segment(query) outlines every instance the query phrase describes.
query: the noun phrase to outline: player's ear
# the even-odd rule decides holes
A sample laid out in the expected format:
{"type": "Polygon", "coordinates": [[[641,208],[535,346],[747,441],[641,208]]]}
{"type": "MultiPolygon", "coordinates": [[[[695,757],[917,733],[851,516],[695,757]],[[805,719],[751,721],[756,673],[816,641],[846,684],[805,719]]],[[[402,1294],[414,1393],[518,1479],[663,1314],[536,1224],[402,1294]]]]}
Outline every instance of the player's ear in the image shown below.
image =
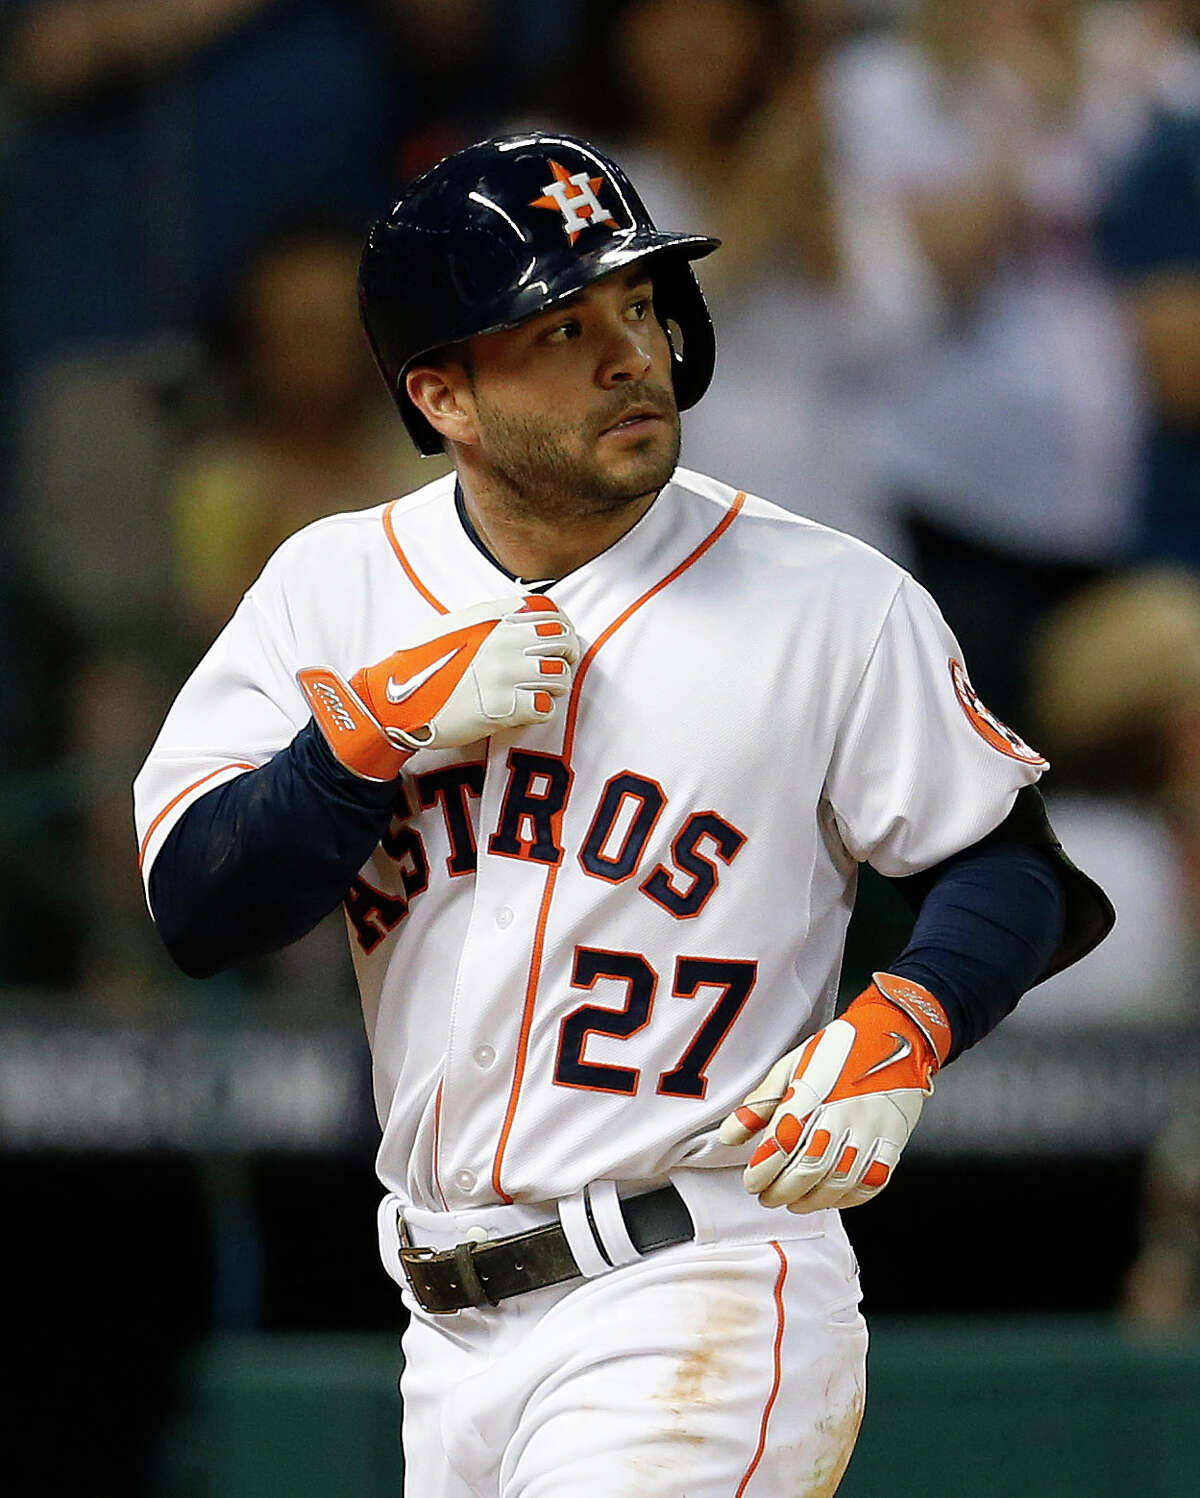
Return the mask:
{"type": "Polygon", "coordinates": [[[434,363],[415,365],[405,375],[406,389],[409,398],[434,429],[444,438],[455,443],[473,444],[478,441],[475,419],[475,406],[469,371],[464,363],[451,355],[445,355],[434,363]]]}

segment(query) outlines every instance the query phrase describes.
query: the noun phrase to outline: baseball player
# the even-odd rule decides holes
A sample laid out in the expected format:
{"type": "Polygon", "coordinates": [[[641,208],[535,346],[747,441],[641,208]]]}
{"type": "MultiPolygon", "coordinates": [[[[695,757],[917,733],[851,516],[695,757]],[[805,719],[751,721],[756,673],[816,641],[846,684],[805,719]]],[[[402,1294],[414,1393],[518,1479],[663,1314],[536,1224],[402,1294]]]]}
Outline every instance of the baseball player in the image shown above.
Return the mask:
{"type": "Polygon", "coordinates": [[[420,452],[449,452],[457,472],[378,508],[322,519],[281,546],[180,694],[135,785],[141,863],[152,913],[180,966],[200,976],[284,946],[343,904],[374,1061],[382,1255],[410,1310],[404,1377],[406,1491],[414,1498],[767,1498],[835,1492],[863,1410],[866,1341],[857,1272],[838,1214],[886,1186],[940,1068],[987,1032],[1032,984],[1094,946],[1113,920],[1105,896],[1062,857],[1034,787],[1046,763],[982,705],[933,601],[883,555],[679,464],[679,412],[701,399],[714,367],[714,334],[691,262],[717,248],[712,238],[658,231],[620,167],[580,139],[533,132],[472,145],[419,178],[369,236],[359,275],[363,319],[381,371],[420,452]],[[918,911],[911,943],[836,1020],[833,1006],[859,862],[898,882],[918,911]]]}

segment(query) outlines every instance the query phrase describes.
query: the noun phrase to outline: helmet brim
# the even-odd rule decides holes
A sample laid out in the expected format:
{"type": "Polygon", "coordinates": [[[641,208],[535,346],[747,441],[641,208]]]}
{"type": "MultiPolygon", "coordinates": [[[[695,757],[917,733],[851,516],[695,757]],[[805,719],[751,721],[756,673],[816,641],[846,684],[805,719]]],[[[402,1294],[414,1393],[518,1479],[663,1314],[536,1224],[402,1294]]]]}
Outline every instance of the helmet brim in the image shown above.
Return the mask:
{"type": "Polygon", "coordinates": [[[458,336],[450,336],[415,353],[398,372],[398,384],[402,384],[405,375],[426,356],[453,343],[514,328],[547,311],[599,280],[641,260],[661,260],[667,256],[689,262],[705,257],[720,246],[721,240],[712,237],[662,233],[641,233],[626,237],[626,243],[609,242],[604,248],[574,258],[570,269],[557,275],[552,283],[534,273],[516,293],[506,293],[503,309],[498,307],[494,316],[480,319],[477,311],[473,323],[483,322],[458,336]]]}

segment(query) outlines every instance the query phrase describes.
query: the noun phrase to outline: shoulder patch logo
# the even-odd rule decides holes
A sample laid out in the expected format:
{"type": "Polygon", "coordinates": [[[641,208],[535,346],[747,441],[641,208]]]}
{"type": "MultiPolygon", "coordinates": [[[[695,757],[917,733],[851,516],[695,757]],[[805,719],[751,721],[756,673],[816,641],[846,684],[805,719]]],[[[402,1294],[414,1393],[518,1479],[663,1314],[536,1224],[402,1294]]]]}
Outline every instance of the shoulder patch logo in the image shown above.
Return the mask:
{"type": "Polygon", "coordinates": [[[585,170],[572,175],[568,170],[557,162],[549,160],[554,180],[543,187],[543,196],[531,201],[531,206],[561,212],[563,219],[563,227],[572,246],[584,229],[598,223],[609,223],[614,229],[618,227],[617,222],[599,200],[597,194],[604,185],[603,176],[589,177],[585,170]]]}
{"type": "Polygon", "coordinates": [[[1027,744],[1010,728],[987,709],[971,685],[963,664],[951,657],[948,662],[953,687],[969,723],[978,735],[993,748],[1011,758],[1039,768],[1048,768],[1048,762],[1040,753],[1027,744]]]}

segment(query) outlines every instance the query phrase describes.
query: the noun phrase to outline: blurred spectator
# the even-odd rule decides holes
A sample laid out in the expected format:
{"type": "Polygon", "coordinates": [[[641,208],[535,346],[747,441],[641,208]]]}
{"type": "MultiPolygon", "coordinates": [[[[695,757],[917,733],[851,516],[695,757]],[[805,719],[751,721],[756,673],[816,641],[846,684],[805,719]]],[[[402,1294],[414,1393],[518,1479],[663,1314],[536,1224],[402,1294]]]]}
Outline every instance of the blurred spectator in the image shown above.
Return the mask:
{"type": "Polygon", "coordinates": [[[1084,590],[1048,618],[1034,642],[1033,681],[1039,744],[1053,762],[1046,795],[1052,822],[1069,852],[1110,890],[1119,920],[1099,961],[1088,958],[1029,993],[1013,1017],[1013,1024],[1095,1022],[1129,1025],[1193,1019],[1200,1015],[1200,578],[1181,569],[1155,569],[1107,579],[1084,590]]]}
{"type": "Polygon", "coordinates": [[[719,331],[717,373],[701,407],[684,417],[683,463],[726,474],[732,482],[895,551],[897,538],[887,527],[879,481],[869,459],[864,405],[880,365],[905,348],[925,309],[925,283],[905,224],[891,199],[848,178],[831,148],[818,65],[846,21],[845,7],[827,4],[807,12],[775,0],[608,0],[591,7],[579,41],[577,64],[559,70],[569,93],[551,112],[614,148],[660,223],[717,234],[723,241],[721,252],[698,267],[719,331]]]}
{"type": "Polygon", "coordinates": [[[128,341],[162,328],[194,325],[198,310],[229,285],[238,262],[273,222],[315,201],[364,223],[388,193],[395,145],[403,131],[405,96],[372,6],[335,0],[20,0],[7,68],[25,115],[5,186],[8,203],[3,309],[17,371],[30,370],[67,347],[103,339],[128,341]]]}
{"type": "Polygon", "coordinates": [[[271,238],[249,264],[235,298],[230,355],[235,415],[224,427],[202,440],[181,460],[171,487],[175,543],[172,572],[184,629],[206,647],[270,555],[287,536],[326,513],[376,504],[430,481],[447,468],[441,459],[422,460],[411,446],[374,366],[359,322],[354,290],[360,236],[320,223],[293,228],[271,238]]]}
{"type": "MultiPolygon", "coordinates": [[[[1200,576],[1181,569],[1152,569],[1104,580],[1085,590],[1049,616],[1036,637],[1032,663],[1036,714],[1054,770],[1046,790],[1051,819],[1067,850],[1105,884],[1119,913],[1100,962],[1090,957],[1027,994],[1008,1023],[1022,1027],[1105,1024],[1120,1028],[1171,1023],[1194,1027],[1200,1012],[1200,576]]],[[[1158,1335],[1189,1331],[1200,1308],[1200,1110],[1195,1103],[1175,1116],[1145,1157],[1139,1252],[1125,1281],[1121,1308],[1133,1329],[1158,1335]]]]}
{"type": "Polygon", "coordinates": [[[18,507],[10,532],[21,550],[29,608],[60,616],[80,634],[139,639],[153,620],[151,645],[162,651],[161,619],[171,606],[172,581],[162,554],[167,479],[181,448],[218,417],[221,394],[198,338],[164,336],[124,346],[92,347],[54,361],[27,387],[22,430],[15,444],[18,507]]]}
{"type": "Polygon", "coordinates": [[[209,43],[268,4],[271,0],[177,0],[171,5],[146,4],[143,0],[49,0],[24,6],[31,13],[14,34],[10,65],[13,75],[30,91],[41,97],[80,97],[115,78],[133,78],[157,72],[209,43]]]}
{"type": "MultiPolygon", "coordinates": [[[[1147,445],[1134,547],[1141,557],[1177,561],[1200,568],[1200,100],[1197,96],[1190,108],[1170,110],[1160,117],[1116,189],[1102,220],[1102,243],[1108,263],[1122,283],[1153,397],[1154,423],[1147,445]]],[[[1192,0],[1184,7],[1194,30],[1200,36],[1200,2],[1192,0]]]]}
{"type": "Polygon", "coordinates": [[[1037,616],[1116,558],[1128,546],[1141,418],[1138,375],[1115,295],[1099,270],[1093,244],[1094,223],[1110,176],[1143,127],[1147,108],[1162,87],[1160,49],[1141,7],[1088,8],[1072,0],[995,0],[981,7],[950,0],[918,0],[906,32],[866,40],[837,57],[828,75],[838,138],[854,171],[895,194],[920,244],[941,301],[937,335],[902,368],[879,411],[878,430],[896,501],[905,512],[917,573],[932,589],[961,639],[977,685],[993,709],[1021,724],[1027,715],[1026,641],[1037,616]]]}

